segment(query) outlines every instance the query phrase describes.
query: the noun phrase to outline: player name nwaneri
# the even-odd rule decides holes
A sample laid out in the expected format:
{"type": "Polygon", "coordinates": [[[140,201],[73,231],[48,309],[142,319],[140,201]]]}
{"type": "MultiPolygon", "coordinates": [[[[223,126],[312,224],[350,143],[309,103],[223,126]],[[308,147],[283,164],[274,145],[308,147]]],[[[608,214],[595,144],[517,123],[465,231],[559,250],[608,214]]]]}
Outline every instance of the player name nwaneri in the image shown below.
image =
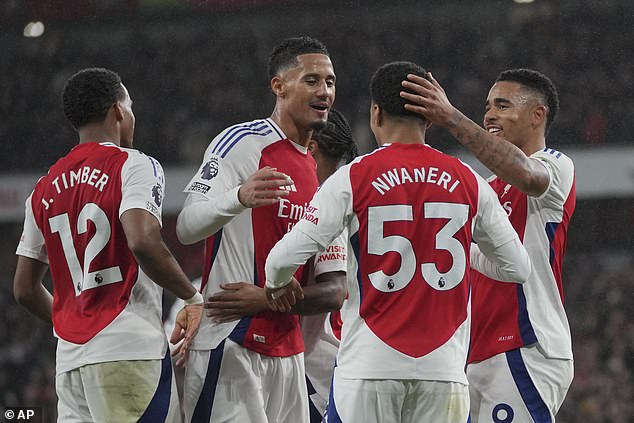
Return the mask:
{"type": "Polygon", "coordinates": [[[402,167],[393,169],[383,173],[372,181],[372,185],[382,196],[395,186],[407,183],[426,183],[435,184],[452,193],[460,183],[460,180],[453,178],[452,175],[445,171],[439,173],[439,169],[435,167],[423,167],[412,169],[402,167]]]}

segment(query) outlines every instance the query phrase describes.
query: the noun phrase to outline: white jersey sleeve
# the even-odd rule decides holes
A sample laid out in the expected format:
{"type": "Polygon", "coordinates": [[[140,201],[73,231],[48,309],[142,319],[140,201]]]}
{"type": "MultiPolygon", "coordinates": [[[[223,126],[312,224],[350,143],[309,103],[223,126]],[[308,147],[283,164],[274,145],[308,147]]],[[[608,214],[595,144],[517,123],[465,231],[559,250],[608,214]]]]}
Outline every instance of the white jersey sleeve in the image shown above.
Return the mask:
{"type": "Polygon", "coordinates": [[[48,257],[46,252],[45,241],[41,232],[35,221],[32,208],[32,192],[25,202],[25,215],[23,232],[16,251],[16,254],[31,258],[48,264],[48,257]]]}
{"type": "Polygon", "coordinates": [[[350,166],[344,166],[330,176],[315,195],[305,212],[304,216],[275,246],[269,254],[266,263],[267,286],[271,288],[279,288],[285,286],[296,269],[318,251],[323,251],[332,243],[334,239],[341,235],[352,214],[352,193],[349,176],[350,166]]]}
{"type": "Polygon", "coordinates": [[[119,217],[128,209],[142,209],[147,211],[156,217],[158,221],[162,224],[162,206],[165,189],[165,181],[163,169],[159,162],[153,158],[135,150],[125,149],[128,153],[128,159],[123,166],[121,175],[122,181],[122,188],[121,186],[122,197],[121,204],[119,208],[119,217]]]}
{"type": "Polygon", "coordinates": [[[329,272],[341,271],[345,272],[347,269],[347,242],[346,238],[347,230],[344,230],[325,250],[316,254],[314,265],[314,277],[329,272]]]}
{"type": "Polygon", "coordinates": [[[223,139],[231,129],[231,126],[214,138],[205,152],[203,162],[184,190],[188,194],[183,210],[179,213],[176,230],[180,241],[186,244],[192,244],[213,234],[237,215],[246,209],[240,202],[238,198],[238,189],[243,182],[240,176],[236,160],[223,160],[223,156],[217,150],[223,139]]]}
{"type": "Polygon", "coordinates": [[[547,148],[531,155],[531,159],[539,161],[545,165],[550,177],[550,182],[548,187],[544,193],[538,197],[540,203],[555,210],[559,210],[563,209],[564,203],[568,198],[571,187],[574,181],[574,166],[572,160],[558,151],[547,148]]]}
{"type": "Polygon", "coordinates": [[[524,283],[530,274],[531,266],[528,254],[511,224],[494,191],[485,180],[477,176],[479,190],[478,203],[478,212],[474,221],[473,237],[479,246],[470,252],[471,266],[485,274],[496,275],[494,279],[524,283]]]}

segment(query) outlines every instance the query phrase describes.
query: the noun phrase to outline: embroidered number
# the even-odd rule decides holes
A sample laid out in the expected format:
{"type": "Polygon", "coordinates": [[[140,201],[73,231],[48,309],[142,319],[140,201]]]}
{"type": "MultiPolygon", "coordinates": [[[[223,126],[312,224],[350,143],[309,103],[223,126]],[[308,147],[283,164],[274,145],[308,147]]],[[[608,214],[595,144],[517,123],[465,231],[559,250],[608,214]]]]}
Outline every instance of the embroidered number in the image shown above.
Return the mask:
{"type": "MultiPolygon", "coordinates": [[[[414,222],[413,209],[411,205],[372,206],[368,210],[368,254],[381,256],[389,252],[397,252],[401,258],[401,266],[393,275],[386,275],[381,269],[368,275],[371,283],[378,290],[384,292],[394,292],[404,288],[410,283],[415,274],[418,261],[411,241],[402,235],[394,235],[384,236],[384,222],[403,221],[414,222]]],[[[459,284],[463,279],[467,264],[465,248],[454,236],[467,222],[469,206],[464,204],[446,203],[424,203],[424,219],[449,219],[447,223],[439,230],[435,237],[435,249],[449,251],[452,258],[452,266],[447,272],[441,273],[434,262],[422,263],[421,272],[424,280],[433,288],[437,290],[450,290],[459,284]]]]}
{"type": "Polygon", "coordinates": [[[107,215],[99,206],[93,203],[87,203],[80,212],[76,223],[78,234],[84,234],[88,229],[88,221],[92,221],[95,226],[95,233],[86,246],[83,259],[84,267],[81,267],[73,240],[70,221],[67,213],[62,214],[49,218],[49,223],[52,233],[59,233],[65,258],[71,275],[76,295],[80,295],[83,291],[121,281],[123,280],[119,266],[115,266],[89,272],[91,263],[101,252],[110,240],[111,228],[107,215]]]}

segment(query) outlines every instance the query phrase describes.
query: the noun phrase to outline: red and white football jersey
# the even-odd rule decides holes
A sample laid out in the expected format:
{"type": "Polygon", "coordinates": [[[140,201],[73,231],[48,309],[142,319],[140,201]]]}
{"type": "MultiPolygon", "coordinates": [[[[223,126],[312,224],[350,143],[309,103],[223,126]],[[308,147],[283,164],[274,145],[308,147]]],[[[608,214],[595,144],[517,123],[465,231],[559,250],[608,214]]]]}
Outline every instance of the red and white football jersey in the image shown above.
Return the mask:
{"type": "Polygon", "coordinates": [[[162,329],[162,289],[144,274],[127,245],[127,241],[119,218],[126,210],[137,208],[146,210],[160,221],[164,188],[163,170],[156,160],[136,150],[121,148],[111,143],[91,143],[79,144],[51,167],[47,175],[40,179],[26,202],[26,214],[23,234],[17,249],[17,254],[49,263],[54,289],[52,316],[54,331],[59,340],[57,350],[57,373],[63,372],[92,363],[122,360],[161,359],[165,356],[167,341],[162,329]]]}
{"type": "MultiPolygon", "coordinates": [[[[192,195],[202,195],[213,204],[219,197],[235,204],[234,210],[227,215],[226,221],[218,231],[207,239],[201,291],[205,298],[221,290],[220,284],[232,282],[251,282],[263,287],[265,283],[264,264],[270,250],[301,218],[308,203],[317,189],[316,163],[307,149],[289,140],[271,119],[261,119],[232,126],[223,131],[213,139],[205,153],[202,165],[184,191],[192,195]],[[237,190],[255,171],[268,165],[290,176],[294,183],[286,188],[290,194],[280,199],[279,203],[271,206],[248,209],[240,206],[237,197],[237,190]]],[[[226,337],[249,349],[265,355],[285,357],[302,352],[304,347],[297,315],[267,311],[251,317],[246,317],[237,322],[217,324],[205,315],[193,346],[197,349],[213,349],[226,337]]],[[[294,274],[299,281],[303,281],[303,266],[294,274]]]]}
{"type": "MultiPolygon", "coordinates": [[[[426,379],[467,383],[464,372],[469,338],[468,304],[469,300],[469,251],[472,238],[492,248],[500,246],[517,238],[493,192],[483,179],[465,164],[426,145],[388,144],[340,169],[325,182],[310,204],[305,215],[295,228],[324,249],[346,226],[348,230],[348,297],[341,311],[343,326],[337,364],[344,377],[367,379],[426,379]]],[[[304,250],[304,246],[290,244],[288,250],[304,250]]]]}
{"type": "Polygon", "coordinates": [[[532,272],[526,284],[510,284],[496,281],[474,271],[472,295],[472,343],[468,362],[481,361],[500,353],[538,342],[547,357],[562,359],[572,359],[571,334],[563,303],[562,268],[569,222],[575,208],[576,198],[574,167],[572,162],[564,153],[548,148],[533,154],[531,158],[543,162],[550,175],[550,184],[545,193],[538,197],[530,197],[494,176],[490,182],[517,233],[528,252],[532,263],[532,272]]]}

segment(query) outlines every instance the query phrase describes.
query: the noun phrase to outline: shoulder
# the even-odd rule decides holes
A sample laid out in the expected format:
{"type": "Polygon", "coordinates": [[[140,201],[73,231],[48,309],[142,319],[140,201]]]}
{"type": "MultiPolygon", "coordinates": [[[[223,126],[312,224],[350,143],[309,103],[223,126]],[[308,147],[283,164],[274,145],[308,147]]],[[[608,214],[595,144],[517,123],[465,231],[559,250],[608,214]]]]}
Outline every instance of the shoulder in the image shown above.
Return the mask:
{"type": "Polygon", "coordinates": [[[236,154],[242,154],[250,150],[257,151],[272,143],[286,138],[278,127],[272,120],[267,118],[254,120],[233,125],[220,132],[212,141],[209,146],[205,155],[209,157],[214,156],[221,158],[236,154]]]}
{"type": "Polygon", "coordinates": [[[550,169],[557,171],[570,172],[574,172],[574,165],[571,159],[567,155],[562,152],[552,148],[547,147],[531,155],[531,158],[542,161],[547,164],[550,169]]]}
{"type": "Polygon", "coordinates": [[[139,178],[145,179],[148,181],[153,181],[160,184],[164,184],[164,171],[162,166],[158,160],[153,157],[135,149],[120,148],[121,151],[126,154],[126,159],[123,165],[122,171],[122,175],[124,182],[130,182],[139,178]]]}

